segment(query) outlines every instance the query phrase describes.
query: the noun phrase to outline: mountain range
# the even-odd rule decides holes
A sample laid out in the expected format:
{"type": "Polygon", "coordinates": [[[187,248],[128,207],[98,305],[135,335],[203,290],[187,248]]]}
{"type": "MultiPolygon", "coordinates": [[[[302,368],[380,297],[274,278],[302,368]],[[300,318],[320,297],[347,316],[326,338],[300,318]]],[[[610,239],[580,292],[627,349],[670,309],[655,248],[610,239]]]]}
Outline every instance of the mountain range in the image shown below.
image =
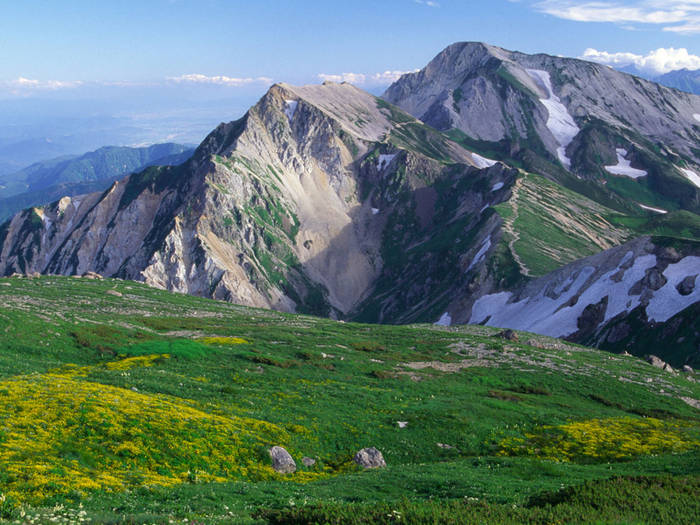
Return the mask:
{"type": "Polygon", "coordinates": [[[650,74],[640,69],[633,64],[615,68],[620,71],[634,75],[660,84],[669,87],[694,94],[700,94],[700,70],[697,69],[693,70],[685,68],[681,69],[673,70],[663,74],[657,75],[650,74]]]}
{"type": "Polygon", "coordinates": [[[82,155],[64,156],[53,159],[37,162],[17,172],[0,176],[0,221],[5,220],[24,208],[48,203],[65,196],[70,196],[104,190],[113,182],[130,173],[140,171],[151,165],[172,165],[181,164],[191,156],[195,148],[173,143],[164,143],[143,147],[126,147],[108,146],[82,155]]]}
{"type": "Polygon", "coordinates": [[[346,83],[297,87],[282,83],[274,85],[240,120],[219,125],[181,166],[154,166],[115,182],[102,193],[64,197],[50,205],[26,209],[0,227],[0,273],[81,274],[89,272],[142,281],[161,288],[254,306],[371,322],[481,323],[532,331],[640,354],[653,350],[677,365],[700,358],[697,306],[700,296],[700,98],[590,62],[544,55],[527,55],[479,43],[459,43],[448,47],[419,72],[404,75],[379,98],[346,83]]]}

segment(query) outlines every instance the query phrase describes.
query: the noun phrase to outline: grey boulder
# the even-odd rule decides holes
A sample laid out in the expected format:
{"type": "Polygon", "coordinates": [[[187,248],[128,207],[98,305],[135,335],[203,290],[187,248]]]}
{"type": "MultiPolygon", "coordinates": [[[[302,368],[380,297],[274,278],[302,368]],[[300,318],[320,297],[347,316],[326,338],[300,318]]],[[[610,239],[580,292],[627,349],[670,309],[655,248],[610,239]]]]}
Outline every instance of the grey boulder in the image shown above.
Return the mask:
{"type": "Polygon", "coordinates": [[[272,462],[273,469],[277,472],[287,474],[296,472],[296,464],[292,457],[283,447],[277,446],[273,446],[269,451],[272,462]]]}
{"type": "Polygon", "coordinates": [[[368,448],[364,448],[357,452],[353,459],[354,462],[364,468],[381,468],[386,467],[386,463],[381,452],[372,446],[368,448]]]}

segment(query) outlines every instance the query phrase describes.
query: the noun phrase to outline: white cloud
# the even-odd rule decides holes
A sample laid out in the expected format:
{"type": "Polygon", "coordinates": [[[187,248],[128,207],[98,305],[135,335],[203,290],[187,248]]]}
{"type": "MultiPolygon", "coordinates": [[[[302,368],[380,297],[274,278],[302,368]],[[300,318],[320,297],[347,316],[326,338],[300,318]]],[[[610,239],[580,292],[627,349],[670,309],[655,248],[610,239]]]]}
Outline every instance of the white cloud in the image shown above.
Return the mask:
{"type": "Polygon", "coordinates": [[[580,58],[612,66],[622,67],[633,64],[639,71],[652,75],[660,75],[675,70],[686,68],[692,70],[700,69],[700,56],[691,54],[684,48],[661,48],[651,51],[646,56],[627,52],[610,53],[606,51],[600,51],[588,47],[580,58]]]}
{"type": "Polygon", "coordinates": [[[700,33],[700,0],[619,0],[611,2],[598,1],[560,0],[539,0],[533,4],[536,10],[563,19],[584,22],[607,22],[618,23],[624,28],[635,27],[628,24],[650,24],[661,25],[663,30],[685,34],[700,33]]]}
{"type": "Polygon", "coordinates": [[[0,87],[19,93],[19,92],[33,90],[54,90],[78,87],[84,83],[80,81],[63,81],[51,80],[45,81],[34,79],[30,79],[23,77],[18,77],[17,79],[6,81],[0,81],[0,87]]]}
{"type": "Polygon", "coordinates": [[[390,84],[397,80],[404,74],[419,71],[419,69],[409,71],[387,70],[383,72],[371,74],[355,73],[329,74],[322,73],[317,76],[321,81],[342,82],[346,82],[358,85],[373,85],[377,86],[390,84]]]}
{"type": "Polygon", "coordinates": [[[346,82],[354,84],[365,84],[368,75],[357,73],[327,74],[322,73],[317,76],[322,81],[327,81],[339,83],[342,82],[346,82]]]}
{"type": "Polygon", "coordinates": [[[168,77],[166,80],[177,83],[189,83],[204,84],[219,85],[233,87],[238,87],[251,84],[272,84],[273,80],[268,77],[252,77],[240,78],[224,76],[208,76],[200,74],[186,74],[176,77],[168,77]]]}
{"type": "Polygon", "coordinates": [[[428,6],[431,7],[439,7],[440,5],[439,3],[433,0],[414,0],[415,3],[428,6]]]}

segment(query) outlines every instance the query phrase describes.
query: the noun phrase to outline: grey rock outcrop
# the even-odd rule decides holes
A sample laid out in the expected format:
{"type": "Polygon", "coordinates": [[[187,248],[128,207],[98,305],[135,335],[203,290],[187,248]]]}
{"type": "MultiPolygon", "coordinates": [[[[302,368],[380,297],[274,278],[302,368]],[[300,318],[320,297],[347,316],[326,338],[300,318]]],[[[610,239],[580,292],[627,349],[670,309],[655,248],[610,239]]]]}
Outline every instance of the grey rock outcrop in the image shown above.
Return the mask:
{"type": "MultiPolygon", "coordinates": [[[[454,207],[438,219],[443,222],[464,221],[487,232],[498,229],[498,219],[480,223],[487,207],[508,197],[507,190],[491,196],[492,179],[505,186],[513,181],[518,172],[501,164],[480,169],[470,152],[401,111],[348,84],[327,83],[321,86],[275,85],[241,120],[218,126],[197,149],[190,160],[179,166],[154,167],[114,183],[105,193],[64,198],[48,206],[25,210],[0,227],[0,276],[18,271],[76,275],[98,275],[143,281],[155,287],[253,306],[339,317],[360,313],[380,282],[396,281],[394,289],[381,294],[378,320],[401,320],[403,316],[418,317],[431,306],[430,289],[441,287],[429,274],[446,261],[438,249],[387,273],[382,256],[382,242],[395,237],[399,250],[409,249],[409,230],[416,241],[440,234],[436,214],[440,196],[425,181],[470,179],[473,183],[457,191],[454,207]],[[429,135],[429,143],[404,132],[404,127],[429,135]],[[406,276],[400,283],[394,275],[406,276]]],[[[455,291],[465,283],[459,281],[461,253],[455,253],[452,273],[455,291]]]]}
{"type": "MultiPolygon", "coordinates": [[[[698,318],[693,312],[700,301],[700,288],[694,287],[692,292],[686,295],[679,294],[678,283],[687,282],[689,275],[695,284],[700,263],[700,253],[698,245],[692,242],[677,242],[679,252],[677,257],[671,260],[663,256],[666,252],[663,239],[657,245],[652,237],[642,237],[633,241],[572,263],[512,290],[482,296],[474,302],[467,318],[469,322],[543,334],[619,351],[628,347],[641,337],[641,327],[649,331],[645,336],[645,352],[639,346],[635,353],[640,356],[656,347],[666,345],[669,337],[664,324],[673,319],[670,330],[697,330],[698,318]]],[[[460,312],[453,308],[453,315],[459,319],[460,312]]]]}
{"type": "Polygon", "coordinates": [[[381,468],[386,467],[386,463],[381,452],[377,449],[373,447],[364,448],[357,452],[353,459],[353,461],[362,467],[367,469],[372,468],[381,468]]]}
{"type": "Polygon", "coordinates": [[[649,355],[646,357],[646,361],[653,366],[661,369],[666,371],[673,372],[673,368],[667,363],[661,359],[657,356],[653,355],[649,355]]]}
{"type": "Polygon", "coordinates": [[[296,472],[296,463],[285,448],[278,446],[273,446],[269,451],[273,469],[277,472],[287,474],[296,472]]]}
{"type": "Polygon", "coordinates": [[[546,126],[547,110],[538,100],[546,97],[542,88],[527,70],[540,70],[548,73],[555,93],[575,119],[596,119],[618,128],[629,128],[660,142],[667,143],[700,164],[696,147],[700,137],[693,115],[700,113],[700,97],[668,88],[615,70],[602,65],[581,60],[540,54],[528,55],[477,42],[461,42],[448,46],[420,71],[404,75],[387,89],[382,97],[438,129],[458,128],[476,139],[494,142],[507,138],[512,129],[525,139],[528,133],[528,113],[532,114],[534,128],[554,155],[558,144],[546,126]]]}

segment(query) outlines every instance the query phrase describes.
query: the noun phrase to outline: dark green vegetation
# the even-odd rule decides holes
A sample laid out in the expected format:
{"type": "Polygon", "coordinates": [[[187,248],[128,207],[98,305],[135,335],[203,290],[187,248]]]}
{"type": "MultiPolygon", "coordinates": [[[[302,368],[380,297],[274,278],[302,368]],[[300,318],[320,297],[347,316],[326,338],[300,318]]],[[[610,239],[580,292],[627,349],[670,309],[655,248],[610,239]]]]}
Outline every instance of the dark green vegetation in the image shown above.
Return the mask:
{"type": "Polygon", "coordinates": [[[32,206],[42,205],[65,196],[77,195],[104,190],[113,182],[133,172],[140,171],[151,165],[177,165],[187,160],[194,150],[190,147],[172,143],[166,143],[138,148],[109,146],[75,157],[64,157],[36,163],[18,172],[0,177],[0,221],[3,221],[22,209],[32,206]]]}
{"type": "MultiPolygon", "coordinates": [[[[204,418],[246,423],[241,435],[267,424],[268,430],[256,434],[260,442],[236,459],[260,465],[256,474],[232,471],[220,481],[209,481],[211,473],[194,466],[179,482],[163,486],[135,474],[148,467],[149,450],[133,450],[113,456],[115,476],[127,461],[136,469],[121,488],[110,490],[53,487],[50,498],[15,490],[23,483],[38,482],[50,472],[23,480],[13,479],[8,441],[21,427],[0,432],[0,491],[7,495],[0,508],[3,518],[18,518],[21,511],[38,523],[62,516],[74,521],[81,512],[95,523],[162,523],[186,519],[199,523],[591,523],[694,523],[698,518],[697,492],[700,469],[700,412],[686,401],[700,398],[700,385],[684,376],[669,374],[632,357],[613,355],[530,334],[520,334],[519,342],[505,341],[495,329],[476,326],[445,329],[428,325],[388,326],[354,324],[260,310],[155,290],[134,282],[51,277],[0,279],[0,395],[10,407],[18,385],[44,380],[64,381],[92,393],[81,404],[81,439],[52,458],[27,451],[22,464],[75,462],[63,479],[93,471],[100,462],[81,447],[111,439],[90,408],[109,394],[128,400],[123,409],[142,434],[144,446],[158,427],[154,412],[134,412],[135,407],[175,406],[204,418]],[[568,446],[579,444],[575,428],[592,429],[587,435],[605,443],[613,429],[623,428],[627,437],[608,447],[621,457],[601,459],[598,451],[570,457],[568,446]],[[287,476],[268,475],[267,446],[283,445],[296,459],[300,472],[287,476]],[[552,433],[554,428],[568,438],[546,443],[549,456],[561,442],[561,457],[545,459],[532,449],[514,454],[512,444],[552,433]],[[373,445],[382,451],[389,467],[375,471],[360,471],[350,460],[358,449],[373,445]],[[638,437],[647,435],[653,455],[635,444],[638,437]],[[314,467],[301,466],[303,455],[316,459],[314,467]],[[664,430],[663,436],[648,432],[651,423],[664,430]]],[[[181,461],[177,444],[158,459],[161,466],[181,461]]],[[[192,441],[218,439],[204,425],[192,441]]],[[[175,472],[153,470],[153,476],[175,476],[175,472]]],[[[192,465],[207,464],[193,457],[192,465]]]]}

